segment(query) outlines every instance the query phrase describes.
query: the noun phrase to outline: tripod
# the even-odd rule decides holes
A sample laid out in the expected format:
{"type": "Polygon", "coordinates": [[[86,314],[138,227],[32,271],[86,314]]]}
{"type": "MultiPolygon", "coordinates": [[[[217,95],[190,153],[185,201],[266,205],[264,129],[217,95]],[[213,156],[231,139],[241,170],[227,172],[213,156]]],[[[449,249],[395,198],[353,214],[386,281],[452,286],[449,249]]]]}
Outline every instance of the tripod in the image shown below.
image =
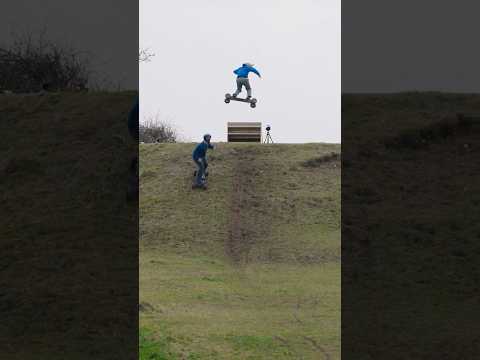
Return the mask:
{"type": "Polygon", "coordinates": [[[273,144],[274,143],[269,130],[267,130],[266,136],[264,140],[264,143],[268,144],[271,143],[273,144]]]}

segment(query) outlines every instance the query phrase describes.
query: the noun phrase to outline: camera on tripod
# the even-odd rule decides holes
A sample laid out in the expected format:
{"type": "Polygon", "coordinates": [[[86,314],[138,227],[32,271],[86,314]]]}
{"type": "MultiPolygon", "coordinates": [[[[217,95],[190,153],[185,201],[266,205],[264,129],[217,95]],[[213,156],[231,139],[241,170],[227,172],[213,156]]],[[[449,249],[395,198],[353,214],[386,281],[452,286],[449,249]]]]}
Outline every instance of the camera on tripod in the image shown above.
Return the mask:
{"type": "Polygon", "coordinates": [[[272,126],[268,125],[266,127],[266,136],[264,140],[264,143],[270,144],[268,143],[273,143],[273,140],[270,134],[271,127],[272,126]]]}

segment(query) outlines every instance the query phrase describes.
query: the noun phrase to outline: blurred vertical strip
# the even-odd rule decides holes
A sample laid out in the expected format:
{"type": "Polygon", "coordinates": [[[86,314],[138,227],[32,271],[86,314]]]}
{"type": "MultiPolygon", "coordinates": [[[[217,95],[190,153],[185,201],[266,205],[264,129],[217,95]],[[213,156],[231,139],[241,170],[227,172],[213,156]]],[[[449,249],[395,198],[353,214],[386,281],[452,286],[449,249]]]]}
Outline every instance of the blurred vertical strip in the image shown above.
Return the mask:
{"type": "Polygon", "coordinates": [[[475,359],[480,352],[480,333],[478,300],[480,293],[479,244],[480,182],[478,140],[480,136],[480,88],[474,59],[478,59],[478,47],[471,47],[480,26],[475,18],[480,6],[477,2],[458,2],[410,1],[395,2],[373,1],[363,2],[343,0],[342,8],[342,359],[475,359]]]}
{"type": "Polygon", "coordinates": [[[138,140],[131,126],[136,117],[138,135],[138,2],[84,1],[80,2],[59,0],[40,2],[20,0],[3,2],[0,14],[0,180],[1,187],[0,198],[0,359],[133,359],[138,357],[138,195],[138,140]]]}

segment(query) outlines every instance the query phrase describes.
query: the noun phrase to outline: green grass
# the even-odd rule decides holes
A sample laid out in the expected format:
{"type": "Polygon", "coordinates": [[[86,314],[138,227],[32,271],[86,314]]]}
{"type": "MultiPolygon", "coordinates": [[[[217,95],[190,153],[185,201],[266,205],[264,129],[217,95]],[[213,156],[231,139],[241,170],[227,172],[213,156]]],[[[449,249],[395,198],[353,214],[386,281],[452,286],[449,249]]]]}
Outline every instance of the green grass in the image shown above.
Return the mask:
{"type": "Polygon", "coordinates": [[[331,359],[340,359],[340,168],[338,159],[313,166],[304,166],[305,162],[340,150],[339,145],[318,144],[265,146],[257,144],[220,144],[210,155],[209,189],[205,192],[190,190],[194,165],[190,159],[193,144],[141,145],[140,240],[140,302],[149,305],[150,309],[140,313],[140,325],[151,330],[151,341],[164,341],[171,354],[193,359],[319,359],[328,354],[331,359]]]}
{"type": "Polygon", "coordinates": [[[139,360],[173,360],[177,358],[175,354],[171,353],[168,349],[168,340],[163,337],[156,336],[156,340],[152,340],[152,333],[145,329],[140,329],[139,340],[139,360]]]}

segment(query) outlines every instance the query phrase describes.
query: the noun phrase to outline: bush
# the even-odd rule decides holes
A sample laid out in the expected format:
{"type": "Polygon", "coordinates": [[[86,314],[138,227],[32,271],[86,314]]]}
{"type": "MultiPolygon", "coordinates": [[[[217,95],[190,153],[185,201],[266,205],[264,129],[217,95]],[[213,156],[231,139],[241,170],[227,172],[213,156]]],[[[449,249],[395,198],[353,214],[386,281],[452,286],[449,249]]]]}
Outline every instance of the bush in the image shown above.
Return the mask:
{"type": "Polygon", "coordinates": [[[67,47],[60,46],[46,39],[44,32],[36,38],[29,34],[15,37],[13,42],[8,46],[0,46],[0,90],[9,90],[15,92],[36,92],[42,90],[54,91],[65,90],[86,90],[91,72],[86,54],[67,47]]]}
{"type": "Polygon", "coordinates": [[[154,143],[158,142],[163,143],[175,143],[177,140],[177,133],[175,129],[170,125],[160,120],[157,116],[146,118],[139,126],[139,138],[140,142],[149,143],[154,143]]]}

